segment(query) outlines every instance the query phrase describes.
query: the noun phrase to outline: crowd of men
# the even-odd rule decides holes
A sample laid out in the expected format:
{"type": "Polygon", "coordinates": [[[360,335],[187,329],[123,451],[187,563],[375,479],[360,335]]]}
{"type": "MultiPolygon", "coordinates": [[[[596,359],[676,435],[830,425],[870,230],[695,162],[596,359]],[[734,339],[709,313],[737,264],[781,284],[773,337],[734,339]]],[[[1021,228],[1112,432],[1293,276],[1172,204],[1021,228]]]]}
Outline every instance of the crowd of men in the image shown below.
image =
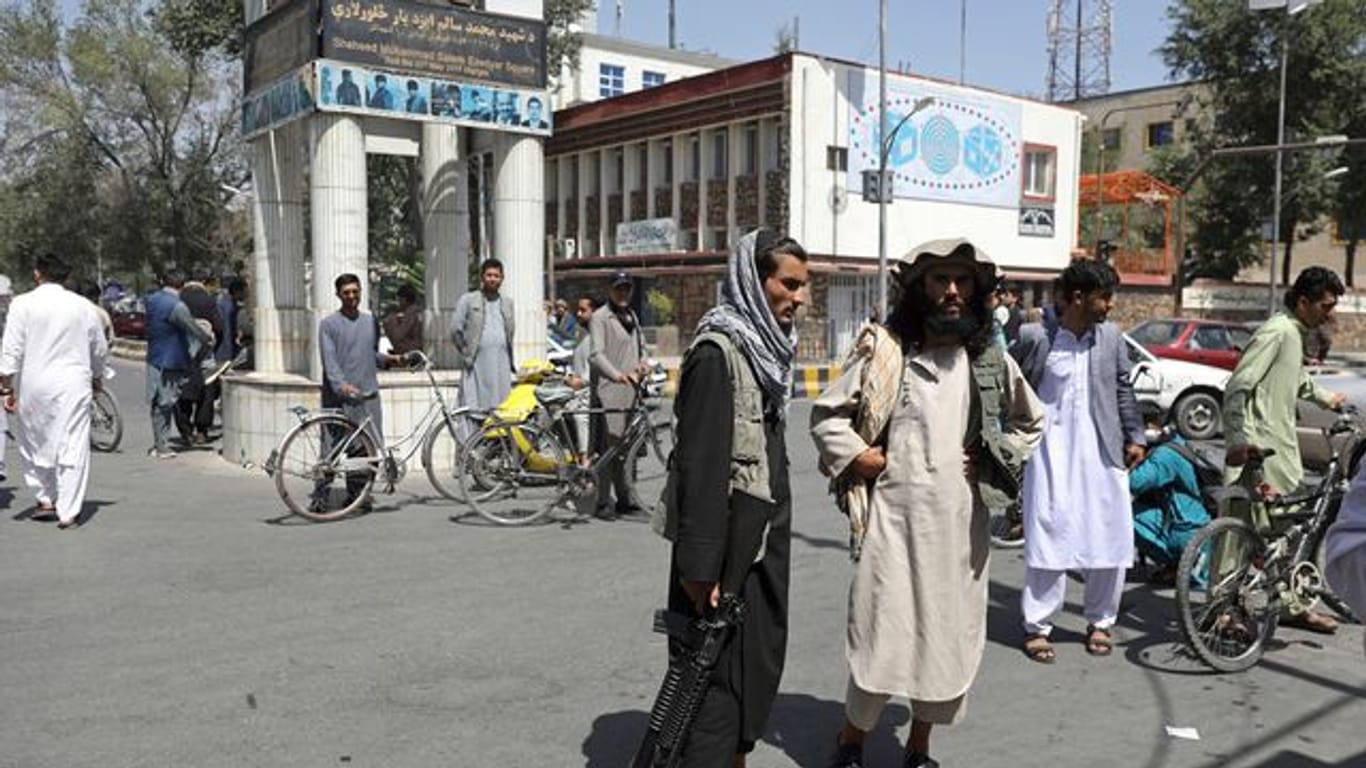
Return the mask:
{"type": "MultiPolygon", "coordinates": [[[[1191,534],[1207,521],[1192,460],[1179,441],[1157,446],[1134,397],[1124,339],[1109,317],[1115,306],[1119,275],[1104,261],[1075,260],[1056,279],[1050,313],[1029,319],[988,255],[967,239],[929,241],[908,251],[893,267],[893,302],[885,322],[866,326],[842,375],[812,404],[809,431],[839,507],[849,516],[852,569],[845,646],[848,672],[843,723],[831,723],[831,767],[863,767],[863,742],[893,695],[909,700],[912,717],[903,766],[939,766],[930,753],[933,727],[960,722],[983,655],[986,626],[991,511],[1020,504],[1026,571],[1018,612],[1023,656],[1044,665],[1059,661],[1052,620],[1064,608],[1069,571],[1083,576],[1084,651],[1097,658],[1111,655],[1124,578],[1138,551],[1168,569],[1191,534]]],[[[679,765],[741,767],[763,730],[781,678],[786,650],[792,502],[786,441],[796,345],[796,316],[808,298],[808,256],[796,240],[761,229],[740,239],[730,253],[718,304],[702,317],[684,357],[674,407],[676,438],[658,526],[670,542],[668,606],[674,614],[699,618],[741,601],[745,618],[720,647],[679,765]]],[[[12,300],[0,345],[0,396],[13,424],[35,518],[54,518],[62,530],[77,526],[89,471],[90,398],[102,385],[109,339],[96,305],[62,286],[72,267],[48,253],[34,263],[35,289],[12,300]]],[[[1332,271],[1310,266],[1285,293],[1285,309],[1262,325],[1244,352],[1225,392],[1226,482],[1236,482],[1246,463],[1266,450],[1264,491],[1269,497],[1295,490],[1303,475],[1294,428],[1297,399],[1340,410],[1346,400],[1317,386],[1304,370],[1304,337],[1330,319],[1345,286],[1332,271]]],[[[237,321],[246,286],[236,278],[218,288],[170,270],[148,298],[147,398],[153,416],[153,457],[170,458],[176,423],[185,447],[207,441],[213,417],[212,361],[232,360],[243,338],[237,321]]],[[[622,438],[621,410],[636,396],[646,352],[639,318],[631,307],[636,282],[620,271],[610,277],[606,303],[588,296],[549,307],[547,332],[572,352],[568,384],[600,412],[592,429],[578,425],[580,459],[622,438]]],[[[382,321],[362,309],[362,278],[349,272],[334,278],[338,308],[318,325],[323,403],[371,425],[371,439],[384,443],[377,370],[407,362],[424,344],[417,292],[400,290],[398,306],[382,321]]],[[[479,266],[480,286],[457,298],[450,332],[461,374],[461,404],[490,412],[508,395],[515,372],[513,298],[503,294],[504,266],[492,258],[479,266]]],[[[1366,602],[1366,481],[1356,480],[1328,544],[1329,574],[1348,601],[1366,602]]],[[[619,463],[599,483],[597,510],[601,517],[642,514],[645,506],[619,463]]],[[[1281,621],[1324,634],[1338,628],[1329,616],[1306,611],[1281,621]]],[[[1232,499],[1220,513],[1249,517],[1266,508],[1232,499]]],[[[695,652],[684,635],[670,639],[671,664],[695,652]]],[[[1258,519],[1257,526],[1271,530],[1284,521],[1258,519]]]]}

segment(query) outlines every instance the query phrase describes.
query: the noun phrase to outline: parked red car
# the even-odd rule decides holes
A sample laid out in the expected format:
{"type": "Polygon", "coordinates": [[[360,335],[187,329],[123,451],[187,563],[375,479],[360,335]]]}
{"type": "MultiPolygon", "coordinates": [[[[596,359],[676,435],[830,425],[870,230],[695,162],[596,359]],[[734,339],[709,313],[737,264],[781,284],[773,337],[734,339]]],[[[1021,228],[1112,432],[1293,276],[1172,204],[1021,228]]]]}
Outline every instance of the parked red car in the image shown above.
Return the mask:
{"type": "Polygon", "coordinates": [[[1241,353],[1251,338],[1253,331],[1239,323],[1175,318],[1145,321],[1130,331],[1130,336],[1157,357],[1175,359],[1204,364],[1230,370],[1235,368],[1241,353]]]}
{"type": "Polygon", "coordinates": [[[136,339],[144,339],[146,335],[146,318],[144,313],[140,311],[126,311],[112,314],[112,325],[116,337],[136,339]]]}

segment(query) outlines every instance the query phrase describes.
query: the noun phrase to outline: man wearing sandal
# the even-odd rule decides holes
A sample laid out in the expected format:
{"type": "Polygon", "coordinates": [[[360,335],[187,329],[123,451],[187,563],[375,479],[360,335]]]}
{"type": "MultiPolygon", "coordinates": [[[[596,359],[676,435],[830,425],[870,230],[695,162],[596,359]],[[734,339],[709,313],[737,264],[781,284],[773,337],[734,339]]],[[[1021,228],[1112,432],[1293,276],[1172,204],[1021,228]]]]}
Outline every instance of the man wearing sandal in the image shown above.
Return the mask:
{"type": "Polygon", "coordinates": [[[823,470],[833,477],[851,520],[851,554],[855,560],[847,622],[846,655],[850,670],[843,727],[836,740],[835,768],[858,768],[863,765],[862,744],[892,694],[910,698],[913,719],[906,745],[905,768],[932,768],[939,764],[928,755],[932,726],[962,719],[965,700],[982,658],[986,629],[990,506],[1003,507],[1016,495],[1022,463],[1042,436],[1043,411],[1014,362],[991,339],[991,315],[987,301],[996,281],[996,267],[973,243],[961,240],[933,240],[910,251],[895,267],[899,295],[885,327],[869,326],[861,333],[856,356],[837,382],[814,403],[810,423],[823,470]]]}
{"type": "Polygon", "coordinates": [[[1085,581],[1086,651],[1095,656],[1108,656],[1113,649],[1112,628],[1116,620],[1126,571],[1133,561],[1134,537],[1127,469],[1137,465],[1145,455],[1144,426],[1129,378],[1130,363],[1123,335],[1115,325],[1105,322],[1119,281],[1114,269],[1101,261],[1075,261],[1061,273],[1055,288],[1056,321],[1024,326],[1012,353],[1047,410],[1048,423],[1039,449],[1025,469],[1023,499],[1026,573],[1022,599],[1026,655],[1036,662],[1051,663],[1056,659],[1050,639],[1053,617],[1064,605],[1068,570],[1080,571],[1085,581]]]}

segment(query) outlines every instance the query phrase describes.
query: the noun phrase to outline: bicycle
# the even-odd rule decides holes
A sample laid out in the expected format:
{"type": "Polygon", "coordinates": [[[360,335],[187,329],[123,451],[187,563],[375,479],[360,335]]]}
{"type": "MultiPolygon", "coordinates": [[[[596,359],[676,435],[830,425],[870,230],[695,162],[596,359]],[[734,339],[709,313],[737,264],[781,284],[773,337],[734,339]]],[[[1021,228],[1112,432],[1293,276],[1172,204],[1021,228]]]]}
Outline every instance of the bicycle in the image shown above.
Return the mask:
{"type": "Polygon", "coordinates": [[[1230,672],[1246,670],[1258,663],[1275,631],[1283,608],[1306,611],[1320,600],[1348,620],[1356,620],[1349,608],[1328,589],[1322,574],[1322,540],[1327,529],[1335,519],[1353,473],[1366,449],[1355,408],[1350,408],[1322,431],[1330,446],[1330,459],[1319,482],[1299,493],[1275,498],[1263,498],[1263,462],[1275,452],[1264,448],[1248,460],[1237,488],[1228,491],[1229,498],[1243,499],[1266,510],[1298,510],[1283,512],[1275,518],[1289,524],[1286,529],[1265,539],[1256,526],[1240,518],[1218,517],[1199,531],[1184,549],[1178,565],[1176,595],[1183,635],[1198,657],[1216,670],[1230,672]]]}
{"type": "MultiPolygon", "coordinates": [[[[124,429],[123,421],[116,398],[106,386],[92,392],[90,441],[92,449],[101,452],[113,452],[120,444],[124,429]]],[[[112,378],[112,373],[106,373],[106,380],[112,378]]]]}
{"type": "MultiPolygon", "coordinates": [[[[328,522],[348,516],[367,505],[376,478],[384,480],[383,492],[390,494],[406,474],[407,464],[421,448],[421,460],[431,483],[441,495],[456,501],[463,499],[459,494],[460,420],[472,418],[469,407],[450,408],[434,376],[430,360],[419,351],[407,354],[410,369],[420,368],[427,376],[434,397],[423,417],[393,446],[384,446],[369,416],[357,424],[339,409],[308,410],[300,405],[290,409],[300,421],[287,432],[265,462],[266,473],[274,479],[278,494],[291,512],[313,522],[328,522]]],[[[377,398],[379,393],[366,393],[361,399],[377,398]]]]}
{"type": "Polygon", "coordinates": [[[459,464],[467,470],[460,478],[465,501],[484,519],[500,525],[530,525],[571,501],[577,511],[580,502],[595,498],[599,479],[624,451],[627,475],[632,485],[662,479],[673,444],[672,421],[658,414],[650,402],[657,397],[658,377],[649,377],[637,386],[634,401],[629,409],[581,408],[568,404],[574,393],[566,387],[544,386],[538,389],[539,406],[525,421],[489,421],[465,443],[459,464]],[[628,419],[622,439],[589,460],[567,447],[576,445],[573,420],[577,417],[602,415],[623,412],[628,419]]]}

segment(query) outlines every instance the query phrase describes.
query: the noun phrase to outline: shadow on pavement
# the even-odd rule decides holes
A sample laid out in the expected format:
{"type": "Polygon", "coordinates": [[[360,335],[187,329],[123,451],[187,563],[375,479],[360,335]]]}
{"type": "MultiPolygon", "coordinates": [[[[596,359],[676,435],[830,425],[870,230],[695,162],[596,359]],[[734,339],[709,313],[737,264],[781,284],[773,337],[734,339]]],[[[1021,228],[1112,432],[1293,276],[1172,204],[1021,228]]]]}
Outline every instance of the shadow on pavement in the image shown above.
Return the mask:
{"type": "Polygon", "coordinates": [[[648,724],[648,712],[632,710],[601,715],[593,721],[590,733],[582,744],[581,751],[586,759],[585,768],[621,768],[630,764],[648,724]]]}
{"type": "Polygon", "coordinates": [[[797,530],[791,530],[791,537],[793,540],[800,541],[815,549],[825,549],[848,550],[848,542],[829,538],[816,537],[805,534],[797,530]]]}
{"type": "MultiPolygon", "coordinates": [[[[843,702],[821,699],[805,694],[780,693],[776,699],[769,717],[764,741],[785,753],[793,763],[804,768],[820,768],[826,765],[834,752],[836,736],[844,721],[845,709],[843,702]]],[[[903,760],[904,748],[896,735],[896,729],[909,722],[910,712],[907,707],[893,701],[885,709],[876,729],[869,733],[865,742],[864,753],[867,765],[899,765],[903,760]]]]}
{"type": "Polygon", "coordinates": [[[1251,768],[1355,768],[1359,766],[1366,766],[1366,751],[1339,762],[1329,763],[1297,752],[1283,751],[1272,756],[1265,761],[1257,764],[1251,768]]]}

